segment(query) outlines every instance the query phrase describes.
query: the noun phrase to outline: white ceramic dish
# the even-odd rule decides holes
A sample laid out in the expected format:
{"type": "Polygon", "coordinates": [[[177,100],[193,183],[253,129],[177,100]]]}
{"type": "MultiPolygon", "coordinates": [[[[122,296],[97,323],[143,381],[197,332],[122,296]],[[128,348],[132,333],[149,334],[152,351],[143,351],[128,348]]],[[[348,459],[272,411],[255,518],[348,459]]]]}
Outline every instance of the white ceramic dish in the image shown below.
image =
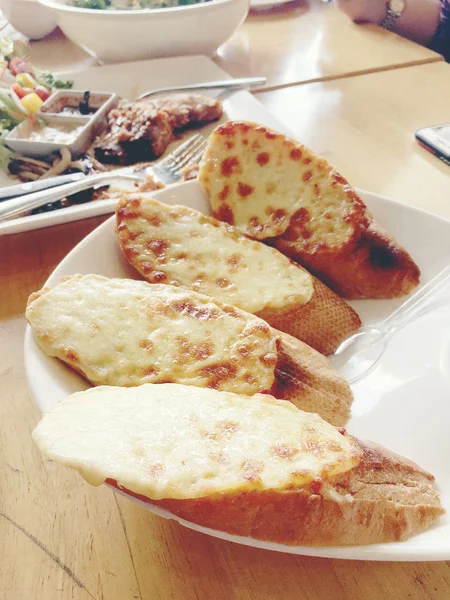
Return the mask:
{"type": "Polygon", "coordinates": [[[23,155],[36,158],[40,158],[44,156],[49,156],[63,147],[68,148],[74,157],[75,157],[88,149],[93,140],[92,123],[89,118],[83,117],[66,117],[62,123],[60,119],[52,119],[51,117],[46,119],[42,129],[35,130],[30,120],[25,120],[17,126],[6,136],[5,141],[6,145],[13,151],[23,155]],[[43,137],[30,141],[30,136],[33,132],[38,135],[43,131],[48,131],[47,127],[51,130],[61,130],[69,137],[53,140],[43,137]]]}
{"type": "MultiPolygon", "coordinates": [[[[231,77],[211,60],[203,55],[151,60],[92,68],[78,73],[59,73],[61,78],[73,81],[75,89],[91,89],[100,92],[114,92],[121,97],[132,100],[147,90],[174,85],[179,85],[226,79],[231,77]]],[[[114,211],[114,202],[104,200],[80,205],[76,205],[50,212],[23,217],[0,223],[0,235],[18,233],[110,213],[114,211]]],[[[223,98],[224,110],[223,122],[230,119],[250,119],[282,131],[286,129],[248,92],[241,91],[230,94],[223,98]]],[[[10,185],[18,182],[9,178],[0,171],[0,186],[10,185]]],[[[205,137],[216,127],[217,123],[212,124],[199,130],[205,137]]],[[[175,143],[170,145],[168,151],[175,149],[175,143]]]]}
{"type": "MultiPolygon", "coordinates": [[[[376,369],[353,387],[355,398],[348,430],[362,439],[370,439],[412,459],[435,475],[447,513],[432,529],[405,542],[362,547],[326,548],[291,547],[266,543],[209,530],[181,521],[169,513],[143,503],[144,508],[167,518],[174,518],[184,525],[211,535],[251,546],[303,555],[371,560],[450,560],[450,470],[447,465],[450,454],[450,437],[447,432],[450,414],[450,295],[448,305],[416,321],[397,334],[376,369]]],[[[422,284],[447,265],[450,254],[450,222],[427,213],[366,192],[360,193],[375,217],[409,250],[422,269],[422,284]]],[[[52,286],[63,276],[79,273],[95,273],[113,277],[135,277],[136,273],[122,256],[114,232],[113,217],[85,238],[61,263],[47,281],[52,286]]],[[[25,365],[31,393],[41,411],[46,411],[55,403],[73,392],[90,387],[82,378],[58,361],[47,357],[39,350],[28,327],[25,340],[25,365]]],[[[208,204],[197,181],[172,186],[154,194],[162,201],[173,204],[184,204],[208,213],[208,204]]],[[[366,325],[375,323],[389,315],[402,301],[397,299],[352,302],[366,325]]]]}
{"type": "Polygon", "coordinates": [[[38,40],[50,34],[57,27],[57,19],[53,11],[37,2],[37,0],[0,0],[0,8],[3,12],[6,18],[13,26],[18,31],[32,40],[38,40]]]}
{"type": "Polygon", "coordinates": [[[119,62],[166,56],[202,54],[210,56],[229,38],[246,17],[249,9],[249,0],[213,0],[204,3],[182,6],[149,10],[101,10],[77,8],[70,5],[69,0],[38,0],[46,7],[54,11],[59,26],[68,38],[99,58],[102,62],[119,62]]]}
{"type": "MultiPolygon", "coordinates": [[[[67,107],[72,107],[77,108],[84,98],[84,90],[79,90],[72,89],[68,90],[59,90],[53,93],[44,103],[38,113],[38,117],[45,119],[50,117],[64,120],[69,116],[74,116],[74,113],[66,113],[60,112],[67,107]]],[[[89,97],[89,108],[96,109],[94,113],[89,113],[84,116],[95,120],[102,119],[109,110],[117,103],[118,99],[117,94],[113,93],[108,93],[86,90],[90,92],[89,97]]],[[[80,113],[75,113],[75,116],[82,116],[80,113]]]]}

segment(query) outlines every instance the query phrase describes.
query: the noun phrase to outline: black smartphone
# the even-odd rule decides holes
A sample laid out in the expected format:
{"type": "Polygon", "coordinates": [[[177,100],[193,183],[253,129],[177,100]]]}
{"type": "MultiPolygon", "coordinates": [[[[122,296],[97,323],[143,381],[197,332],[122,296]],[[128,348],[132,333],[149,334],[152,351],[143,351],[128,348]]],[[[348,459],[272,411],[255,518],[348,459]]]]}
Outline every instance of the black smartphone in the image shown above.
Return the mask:
{"type": "Polygon", "coordinates": [[[446,124],[444,125],[434,126],[422,128],[416,132],[415,136],[420,145],[421,145],[450,166],[450,124],[446,124]]]}

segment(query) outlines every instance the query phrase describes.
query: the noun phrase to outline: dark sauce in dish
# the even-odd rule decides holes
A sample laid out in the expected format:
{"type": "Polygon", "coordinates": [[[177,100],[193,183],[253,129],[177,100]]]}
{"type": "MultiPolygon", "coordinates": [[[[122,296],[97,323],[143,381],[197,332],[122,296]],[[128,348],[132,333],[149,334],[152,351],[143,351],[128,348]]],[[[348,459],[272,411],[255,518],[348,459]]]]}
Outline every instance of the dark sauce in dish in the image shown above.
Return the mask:
{"type": "Polygon", "coordinates": [[[98,109],[93,107],[88,107],[88,108],[84,110],[87,112],[81,112],[80,107],[78,106],[65,106],[60,112],[59,110],[59,114],[62,114],[74,116],[79,116],[90,115],[96,113],[98,109]]]}

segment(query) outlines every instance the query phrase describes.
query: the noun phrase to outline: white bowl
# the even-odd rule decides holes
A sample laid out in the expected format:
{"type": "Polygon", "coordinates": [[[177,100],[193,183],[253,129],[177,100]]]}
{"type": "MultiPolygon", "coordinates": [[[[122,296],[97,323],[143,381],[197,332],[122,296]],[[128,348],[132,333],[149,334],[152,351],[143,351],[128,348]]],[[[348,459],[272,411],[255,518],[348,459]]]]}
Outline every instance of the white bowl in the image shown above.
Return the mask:
{"type": "Polygon", "coordinates": [[[76,8],[69,5],[69,0],[38,0],[44,6],[52,9],[57,16],[59,26],[67,37],[95,55],[104,62],[122,62],[157,57],[196,54],[213,55],[217,48],[227,40],[246,17],[249,9],[249,0],[213,0],[203,3],[177,7],[139,10],[101,10],[76,8]]]}
{"type": "Polygon", "coordinates": [[[57,19],[55,13],[35,0],[0,0],[0,8],[3,12],[6,18],[13,26],[18,31],[33,40],[41,39],[53,31],[57,25],[57,19]]]}

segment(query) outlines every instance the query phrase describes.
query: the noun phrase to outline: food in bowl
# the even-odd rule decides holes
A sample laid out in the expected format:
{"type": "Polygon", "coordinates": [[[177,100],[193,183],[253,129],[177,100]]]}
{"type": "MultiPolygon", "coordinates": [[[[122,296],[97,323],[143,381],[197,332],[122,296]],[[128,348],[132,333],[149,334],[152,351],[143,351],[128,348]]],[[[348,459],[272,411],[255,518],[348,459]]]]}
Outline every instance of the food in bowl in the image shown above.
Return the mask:
{"type": "Polygon", "coordinates": [[[29,132],[29,134],[24,138],[31,142],[47,142],[63,144],[69,144],[75,141],[75,140],[81,131],[84,125],[72,124],[56,124],[48,125],[44,124],[40,126],[38,125],[29,132]]]}
{"type": "Polygon", "coordinates": [[[39,0],[39,2],[50,8],[57,14],[59,27],[70,40],[88,50],[104,63],[126,62],[151,58],[176,56],[199,55],[213,56],[219,47],[228,40],[247,15],[249,8],[249,0],[210,0],[206,1],[176,0],[180,4],[163,6],[158,5],[142,10],[102,10],[75,6],[72,0],[39,0]]]}

